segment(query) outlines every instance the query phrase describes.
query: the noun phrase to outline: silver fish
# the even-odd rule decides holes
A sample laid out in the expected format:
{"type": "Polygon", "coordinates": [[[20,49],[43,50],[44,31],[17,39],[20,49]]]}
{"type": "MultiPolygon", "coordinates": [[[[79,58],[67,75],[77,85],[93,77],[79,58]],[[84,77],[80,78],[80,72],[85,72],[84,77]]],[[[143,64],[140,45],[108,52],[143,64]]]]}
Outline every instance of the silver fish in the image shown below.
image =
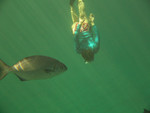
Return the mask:
{"type": "Polygon", "coordinates": [[[45,79],[50,78],[63,72],[67,70],[67,68],[64,64],[57,60],[53,58],[45,56],[41,56],[37,55],[35,56],[33,56],[27,57],[23,59],[14,65],[13,66],[9,66],[6,64],[1,60],[0,61],[0,80],[4,78],[9,72],[14,72],[21,81],[34,80],[41,79],[45,79]]]}

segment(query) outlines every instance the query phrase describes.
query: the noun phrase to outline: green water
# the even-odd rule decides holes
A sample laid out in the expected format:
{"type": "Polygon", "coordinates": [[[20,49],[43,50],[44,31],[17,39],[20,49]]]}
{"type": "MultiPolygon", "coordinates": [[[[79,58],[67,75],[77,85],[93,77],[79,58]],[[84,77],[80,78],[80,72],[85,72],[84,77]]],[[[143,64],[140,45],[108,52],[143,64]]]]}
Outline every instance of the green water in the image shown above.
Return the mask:
{"type": "Polygon", "coordinates": [[[100,32],[101,40],[101,50],[96,54],[94,63],[86,65],[83,62],[83,58],[75,52],[73,38],[71,30],[71,25],[72,23],[70,13],[69,0],[3,0],[0,4],[0,58],[8,64],[13,65],[23,58],[32,55],[43,55],[53,57],[65,63],[68,67],[68,71],[52,79],[22,82],[12,73],[9,73],[4,79],[0,81],[0,113],[143,113],[143,108],[150,109],[150,57],[150,2],[147,0],[123,0],[125,1],[115,0],[111,1],[105,0],[84,0],[86,8],[87,14],[92,12],[95,16],[95,22],[100,32]]]}

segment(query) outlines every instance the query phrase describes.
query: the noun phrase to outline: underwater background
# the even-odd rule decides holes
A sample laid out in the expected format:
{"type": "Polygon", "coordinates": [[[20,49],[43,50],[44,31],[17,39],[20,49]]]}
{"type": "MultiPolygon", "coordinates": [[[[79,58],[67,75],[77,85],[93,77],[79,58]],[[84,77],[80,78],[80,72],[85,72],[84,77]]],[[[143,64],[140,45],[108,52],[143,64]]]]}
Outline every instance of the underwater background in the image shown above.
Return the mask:
{"type": "Polygon", "coordinates": [[[95,23],[100,33],[101,43],[99,52],[95,55],[95,59],[92,63],[85,65],[81,56],[75,52],[73,36],[71,29],[72,22],[70,12],[69,0],[0,0],[0,59],[9,65],[13,65],[25,57],[35,55],[40,55],[49,56],[58,59],[68,66],[68,70],[67,71],[51,79],[21,82],[14,73],[9,73],[4,79],[0,81],[0,113],[143,113],[144,109],[145,108],[150,110],[150,0],[123,0],[125,1],[115,0],[111,1],[105,0],[84,0],[87,15],[92,12],[95,16],[95,23]]]}

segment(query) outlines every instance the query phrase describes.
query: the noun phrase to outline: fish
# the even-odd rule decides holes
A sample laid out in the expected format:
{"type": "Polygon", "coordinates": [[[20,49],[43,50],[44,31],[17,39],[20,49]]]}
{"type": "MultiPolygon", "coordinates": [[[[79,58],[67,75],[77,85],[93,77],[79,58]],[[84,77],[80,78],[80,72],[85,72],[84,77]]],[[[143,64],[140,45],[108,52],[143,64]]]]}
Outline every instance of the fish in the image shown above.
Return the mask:
{"type": "Polygon", "coordinates": [[[144,113],[150,113],[150,111],[149,111],[145,109],[144,108],[144,113]]]}
{"type": "Polygon", "coordinates": [[[10,72],[11,72],[15,73],[18,78],[22,81],[37,80],[46,79],[51,78],[64,72],[67,70],[67,66],[61,62],[53,58],[47,56],[35,55],[36,56],[32,56],[26,57],[19,61],[15,64],[12,66],[7,65],[6,63],[1,60],[0,61],[0,80],[1,80],[10,72]]]}

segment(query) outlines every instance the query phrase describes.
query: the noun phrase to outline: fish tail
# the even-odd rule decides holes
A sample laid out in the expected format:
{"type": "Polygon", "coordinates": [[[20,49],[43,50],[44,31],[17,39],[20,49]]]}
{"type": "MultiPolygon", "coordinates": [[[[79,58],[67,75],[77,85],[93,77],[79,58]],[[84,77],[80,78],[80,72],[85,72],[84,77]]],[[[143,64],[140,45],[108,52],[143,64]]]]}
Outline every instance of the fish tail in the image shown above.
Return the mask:
{"type": "Polygon", "coordinates": [[[10,66],[9,66],[6,64],[1,60],[0,61],[0,80],[1,80],[7,75],[10,70],[10,66]]]}

